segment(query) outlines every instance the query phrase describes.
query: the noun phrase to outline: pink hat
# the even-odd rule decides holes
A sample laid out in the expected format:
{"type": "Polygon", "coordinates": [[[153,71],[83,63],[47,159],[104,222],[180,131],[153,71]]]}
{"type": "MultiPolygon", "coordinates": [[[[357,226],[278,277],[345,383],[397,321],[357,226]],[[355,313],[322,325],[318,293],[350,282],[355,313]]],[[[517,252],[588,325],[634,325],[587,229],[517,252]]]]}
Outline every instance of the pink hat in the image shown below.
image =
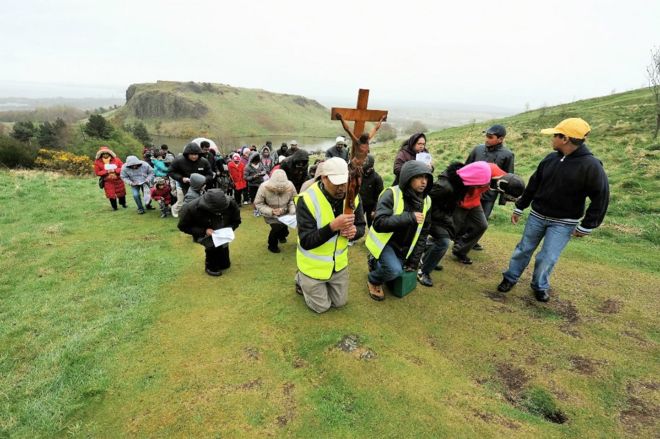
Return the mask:
{"type": "Polygon", "coordinates": [[[240,159],[240,155],[238,153],[234,153],[232,156],[233,161],[234,160],[238,160],[240,159]]]}
{"type": "Polygon", "coordinates": [[[465,186],[481,186],[489,183],[491,178],[491,168],[487,162],[483,161],[479,161],[468,164],[456,171],[463,182],[465,186]]]}

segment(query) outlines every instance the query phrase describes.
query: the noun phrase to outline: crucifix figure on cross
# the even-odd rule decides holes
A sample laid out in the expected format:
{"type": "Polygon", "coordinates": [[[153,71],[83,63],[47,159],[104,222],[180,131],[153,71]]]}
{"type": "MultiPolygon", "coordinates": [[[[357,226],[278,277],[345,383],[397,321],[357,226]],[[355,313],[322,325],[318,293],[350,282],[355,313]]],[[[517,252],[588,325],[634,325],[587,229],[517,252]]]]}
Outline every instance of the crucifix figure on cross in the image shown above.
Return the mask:
{"type": "Polygon", "coordinates": [[[332,107],[331,112],[331,120],[340,120],[344,129],[352,140],[352,144],[349,165],[349,177],[346,198],[347,201],[344,213],[352,214],[355,208],[353,201],[360,189],[363,165],[367,157],[369,150],[369,143],[380,127],[382,122],[386,121],[388,112],[381,110],[367,110],[369,90],[365,89],[360,89],[358,94],[357,109],[332,107]],[[369,134],[363,133],[366,121],[378,122],[369,134]],[[354,126],[352,131],[348,126],[347,121],[354,121],[354,126]]]}

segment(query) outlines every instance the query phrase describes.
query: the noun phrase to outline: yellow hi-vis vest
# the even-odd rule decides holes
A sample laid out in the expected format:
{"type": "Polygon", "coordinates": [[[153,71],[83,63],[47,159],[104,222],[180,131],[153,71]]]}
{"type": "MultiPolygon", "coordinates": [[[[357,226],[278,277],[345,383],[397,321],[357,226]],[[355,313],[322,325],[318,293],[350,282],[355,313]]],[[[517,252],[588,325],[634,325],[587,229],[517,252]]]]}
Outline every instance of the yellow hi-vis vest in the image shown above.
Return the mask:
{"type": "MultiPolygon", "coordinates": [[[[298,269],[307,276],[319,280],[327,280],[332,276],[333,272],[343,270],[348,264],[348,239],[335,233],[333,237],[318,247],[308,250],[302,249],[299,236],[296,255],[298,269]]],[[[316,182],[297,197],[303,199],[307,207],[316,220],[317,228],[320,229],[330,223],[336,218],[331,205],[316,182]]],[[[359,197],[355,196],[355,205],[357,209],[359,202],[359,197]]]]}
{"type": "MultiPolygon", "coordinates": [[[[391,238],[394,232],[376,232],[372,224],[366,239],[366,246],[372,255],[378,260],[385,246],[391,238]]],[[[384,189],[380,196],[388,190],[392,190],[393,194],[393,214],[398,215],[404,212],[404,205],[403,194],[399,186],[395,186],[384,189]]],[[[412,242],[406,255],[406,259],[409,257],[414,249],[423,227],[423,223],[417,225],[416,233],[412,242]]],[[[426,195],[423,205],[422,212],[426,218],[427,213],[431,205],[431,199],[426,195]]]]}

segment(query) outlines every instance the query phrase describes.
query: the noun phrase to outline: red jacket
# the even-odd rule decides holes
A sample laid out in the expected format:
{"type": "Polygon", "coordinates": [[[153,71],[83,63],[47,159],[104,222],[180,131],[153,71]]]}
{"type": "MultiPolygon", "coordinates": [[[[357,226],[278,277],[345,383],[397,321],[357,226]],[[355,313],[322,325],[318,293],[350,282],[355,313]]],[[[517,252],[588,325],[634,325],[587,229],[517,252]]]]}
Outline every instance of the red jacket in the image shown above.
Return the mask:
{"type": "MultiPolygon", "coordinates": [[[[481,205],[481,195],[489,190],[490,186],[484,187],[470,187],[464,198],[459,205],[461,207],[465,209],[471,209],[477,207],[481,205]]],[[[488,163],[491,169],[491,179],[494,178],[499,177],[508,174],[500,168],[494,163],[488,163]]]]}
{"type": "Polygon", "coordinates": [[[151,188],[150,193],[152,199],[157,201],[164,200],[166,205],[171,205],[171,190],[169,184],[165,184],[159,189],[155,186],[151,188]]]}
{"type": "Polygon", "coordinates": [[[126,194],[124,183],[119,176],[123,165],[123,163],[119,158],[111,157],[109,164],[115,165],[117,167],[113,170],[107,170],[106,171],[104,161],[100,158],[94,161],[94,170],[96,175],[103,178],[104,186],[104,190],[107,198],[112,199],[119,197],[124,197],[126,194]]]}
{"type": "Polygon", "coordinates": [[[234,183],[235,189],[239,190],[246,189],[247,183],[244,177],[244,173],[245,165],[242,163],[238,163],[231,161],[228,165],[229,172],[231,178],[234,183]]]}

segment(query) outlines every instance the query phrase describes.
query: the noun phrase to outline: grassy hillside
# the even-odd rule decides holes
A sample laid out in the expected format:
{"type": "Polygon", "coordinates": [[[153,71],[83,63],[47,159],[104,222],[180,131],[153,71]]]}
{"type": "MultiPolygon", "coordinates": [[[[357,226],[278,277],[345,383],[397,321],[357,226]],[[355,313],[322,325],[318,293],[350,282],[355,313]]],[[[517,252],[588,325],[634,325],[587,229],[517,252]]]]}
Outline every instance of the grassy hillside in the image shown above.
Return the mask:
{"type": "Polygon", "coordinates": [[[131,85],[127,91],[127,103],[112,115],[116,121],[130,123],[138,119],[144,121],[151,133],[164,136],[187,137],[209,136],[215,139],[222,139],[238,136],[278,135],[295,136],[332,136],[337,130],[336,124],[329,120],[329,110],[313,100],[300,96],[272,93],[264,90],[237,88],[221,84],[159,81],[155,83],[131,85]]]}
{"type": "MultiPolygon", "coordinates": [[[[516,153],[519,172],[527,176],[549,149],[549,139],[535,133],[569,115],[583,116],[595,128],[589,145],[603,161],[612,181],[613,203],[605,224],[591,237],[570,242],[554,272],[552,300],[546,304],[534,301],[527,286],[532,273],[527,269],[519,285],[506,296],[494,290],[523,228],[507,224],[510,207],[495,207],[492,224],[482,241],[486,251],[474,253],[472,267],[446,259],[443,271],[433,273],[434,288],[419,287],[403,300],[390,296],[380,304],[368,298],[366,290],[366,250],[361,242],[350,248],[350,289],[348,306],[319,316],[308,310],[292,286],[295,269],[295,231],[278,255],[266,252],[267,225],[243,208],[243,222],[231,247],[232,267],[221,278],[211,278],[202,271],[203,249],[177,230],[175,220],[158,218],[157,210],[137,216],[133,207],[113,213],[93,178],[71,178],[49,173],[0,171],[0,207],[0,234],[0,437],[415,437],[510,437],[514,438],[657,437],[660,432],[660,333],[658,329],[660,274],[657,239],[658,191],[657,148],[652,148],[647,133],[648,94],[640,91],[528,113],[502,120],[512,132],[507,140],[516,153]]],[[[445,130],[429,136],[437,166],[464,156],[479,140],[486,124],[445,130]]],[[[382,172],[390,169],[396,148],[391,144],[374,147],[382,172]]]]}
{"type": "MultiPolygon", "coordinates": [[[[543,128],[552,127],[565,118],[572,117],[581,117],[591,124],[592,132],[588,140],[588,147],[603,163],[611,184],[611,201],[609,211],[604,224],[594,236],[598,239],[606,239],[618,242],[628,242],[638,238],[660,246],[660,139],[651,140],[655,120],[652,97],[648,88],[531,111],[514,116],[473,125],[451,128],[430,134],[428,142],[437,172],[453,160],[464,161],[473,147],[483,142],[482,131],[495,122],[504,124],[507,129],[506,145],[516,154],[516,172],[527,179],[534,171],[540,160],[551,152],[550,137],[538,133],[543,128]]],[[[391,182],[393,157],[399,145],[388,143],[374,148],[378,171],[391,182]]],[[[502,219],[509,220],[502,214],[502,219]]]]}

